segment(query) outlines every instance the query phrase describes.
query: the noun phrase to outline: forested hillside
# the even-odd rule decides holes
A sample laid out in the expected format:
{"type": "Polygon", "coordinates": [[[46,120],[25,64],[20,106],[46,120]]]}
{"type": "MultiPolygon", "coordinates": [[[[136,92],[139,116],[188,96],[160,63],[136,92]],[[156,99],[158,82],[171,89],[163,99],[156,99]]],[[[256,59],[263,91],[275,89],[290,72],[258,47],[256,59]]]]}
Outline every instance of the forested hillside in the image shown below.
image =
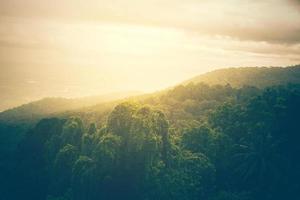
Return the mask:
{"type": "MultiPolygon", "coordinates": [[[[118,93],[100,96],[74,99],[56,98],[47,98],[27,104],[11,109],[5,111],[0,113],[0,122],[16,124],[34,122],[43,118],[59,114],[60,113],[71,111],[80,112],[80,107],[82,112],[85,112],[86,110],[93,111],[94,108],[101,108],[104,102],[110,102],[132,96],[136,96],[135,98],[130,98],[135,100],[146,99],[150,96],[154,98],[165,94],[171,90],[169,89],[144,96],[137,96],[140,93],[134,92],[118,93]]],[[[289,84],[288,83],[300,84],[300,65],[290,67],[258,67],[228,68],[217,70],[203,74],[186,81],[179,85],[178,90],[180,89],[180,85],[188,85],[190,83],[203,83],[209,85],[230,85],[235,88],[240,88],[244,86],[254,86],[260,88],[264,88],[269,86],[289,84]]]]}
{"type": "Polygon", "coordinates": [[[74,110],[91,106],[102,103],[125,98],[131,96],[140,95],[140,92],[135,92],[131,92],[113,93],[105,95],[77,98],[72,99],[64,98],[46,98],[26,104],[20,106],[15,108],[9,109],[5,111],[0,113],[0,122],[10,123],[14,124],[19,123],[17,124],[24,123],[30,123],[55,114],[71,110],[74,110]]]}
{"type": "MultiPolygon", "coordinates": [[[[88,97],[79,98],[75,99],[59,98],[47,98],[37,101],[22,105],[18,107],[10,109],[0,113],[0,159],[2,156],[9,157],[11,153],[27,131],[34,126],[40,119],[52,117],[53,116],[72,115],[75,113],[68,114],[70,111],[83,109],[86,113],[88,107],[95,105],[100,104],[102,105],[98,112],[104,112],[106,109],[105,102],[119,101],[132,95],[141,94],[138,92],[123,92],[121,93],[113,93],[105,95],[88,97]]],[[[114,104],[108,103],[109,105],[109,110],[111,110],[114,104]]]]}
{"type": "Polygon", "coordinates": [[[252,67],[232,68],[228,68],[217,70],[197,76],[192,79],[185,81],[184,84],[187,84],[192,82],[196,83],[203,82],[207,84],[212,85],[218,84],[223,85],[229,84],[234,87],[241,87],[245,85],[249,85],[257,87],[262,88],[270,86],[279,85],[290,83],[295,83],[300,84],[300,64],[295,66],[287,67],[252,67]]]}
{"type": "MultiPolygon", "coordinates": [[[[226,85],[228,84],[235,88],[239,88],[245,86],[254,86],[260,88],[277,85],[283,85],[289,83],[300,84],[300,65],[290,67],[254,67],[232,68],[228,68],[217,70],[203,74],[186,81],[179,85],[187,85],[190,83],[203,83],[209,85],[226,85]]],[[[156,97],[167,93],[170,89],[138,97],[140,93],[136,92],[130,92],[118,93],[93,97],[80,98],[76,99],[54,98],[47,98],[4,111],[0,113],[0,122],[2,121],[6,123],[27,123],[30,121],[35,121],[45,117],[64,112],[84,108],[81,110],[91,110],[93,106],[97,107],[96,104],[100,107],[106,102],[117,100],[132,96],[137,96],[130,99],[145,99],[149,96],[156,97]]]]}
{"type": "Polygon", "coordinates": [[[41,120],[32,127],[22,129],[27,133],[22,137],[13,138],[19,127],[15,125],[3,126],[2,131],[4,136],[11,134],[10,140],[3,141],[4,146],[10,149],[9,154],[1,145],[0,179],[6,181],[1,181],[0,189],[1,199],[74,200],[117,200],[122,199],[135,200],[199,200],[280,200],[285,199],[292,200],[300,198],[300,161],[299,156],[300,148],[298,144],[300,138],[298,125],[300,121],[300,84],[296,84],[290,83],[267,87],[257,87],[246,85],[239,87],[234,87],[229,84],[221,85],[211,85],[204,83],[191,83],[177,86],[164,92],[112,102],[56,114],[41,120]]]}

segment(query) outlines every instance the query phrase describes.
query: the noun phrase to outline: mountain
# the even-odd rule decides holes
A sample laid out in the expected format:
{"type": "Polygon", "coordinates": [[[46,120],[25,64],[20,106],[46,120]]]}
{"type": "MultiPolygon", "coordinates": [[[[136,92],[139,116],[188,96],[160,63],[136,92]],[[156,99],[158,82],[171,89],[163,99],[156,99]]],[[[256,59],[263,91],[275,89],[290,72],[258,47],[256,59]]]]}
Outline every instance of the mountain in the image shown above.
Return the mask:
{"type": "Polygon", "coordinates": [[[195,200],[199,199],[216,200],[254,200],[270,199],[274,200],[293,199],[299,195],[300,164],[299,159],[299,136],[300,100],[300,84],[293,84],[269,87],[264,89],[248,86],[234,88],[229,85],[209,85],[201,83],[178,86],[162,94],[139,98],[134,101],[121,102],[114,106],[119,100],[102,104],[94,110],[85,108],[64,117],[60,116],[41,120],[21,138],[6,127],[6,136],[14,133],[15,137],[0,138],[0,177],[7,182],[0,183],[0,192],[5,199],[34,199],[49,200],[68,199],[72,200],[121,199],[130,199],[137,200],[154,199],[195,200]]]}
{"type": "Polygon", "coordinates": [[[182,199],[193,200],[201,198],[211,200],[237,199],[242,200],[267,199],[292,199],[299,194],[299,148],[298,121],[300,113],[300,84],[285,84],[290,83],[298,83],[299,66],[283,68],[234,68],[214,71],[177,86],[159,92],[124,98],[111,98],[97,97],[77,99],[48,98],[12,109],[1,113],[0,130],[0,180],[9,180],[0,184],[0,193],[7,199],[68,199],[69,191],[80,199],[96,199],[117,194],[110,199],[121,199],[120,193],[123,199],[155,199],[182,199]],[[15,192],[15,188],[22,188],[19,192],[15,192]],[[174,195],[168,198],[170,190],[174,195]],[[219,85],[212,84],[212,80],[216,81],[219,85]],[[152,190],[144,190],[150,186],[152,190]],[[247,80],[251,76],[253,81],[247,80]],[[264,89],[268,84],[272,86],[264,89]]]}
{"type": "Polygon", "coordinates": [[[231,68],[220,69],[214,71],[199,75],[182,83],[184,85],[191,83],[197,83],[202,82],[211,85],[217,85],[215,84],[224,85],[229,84],[233,87],[241,87],[245,85],[254,86],[260,88],[264,88],[269,86],[280,85],[290,83],[296,83],[294,84],[300,83],[300,64],[295,66],[285,67],[253,67],[231,68]]]}
{"type": "Polygon", "coordinates": [[[66,98],[55,98],[57,97],[50,98],[46,98],[26,104],[20,106],[15,108],[9,109],[5,111],[0,113],[0,122],[13,123],[24,123],[38,120],[54,114],[64,112],[70,110],[74,110],[91,106],[101,103],[112,101],[118,99],[122,99],[126,97],[137,95],[141,94],[141,92],[132,91],[130,92],[114,93],[98,96],[86,97],[70,99],[66,98]]]}
{"type": "Polygon", "coordinates": [[[196,114],[198,119],[200,119],[204,113],[215,107],[224,101],[226,95],[231,89],[235,90],[241,88],[241,92],[246,93],[246,96],[257,96],[259,90],[270,86],[292,84],[300,84],[300,65],[287,67],[255,67],[233,68],[229,68],[217,70],[200,75],[175,86],[154,93],[139,95],[123,99],[117,99],[113,101],[97,104],[77,109],[70,110],[54,115],[63,118],[67,118],[71,116],[78,116],[86,122],[91,121],[98,122],[103,125],[107,120],[107,116],[113,109],[117,105],[125,101],[132,101],[157,107],[165,112],[168,116],[168,120],[179,119],[183,120],[190,119],[194,119],[196,114]],[[172,112],[168,111],[171,107],[172,112]],[[226,90],[221,86],[225,86],[226,90]]]}
{"type": "Polygon", "coordinates": [[[289,83],[300,84],[300,65],[284,67],[252,67],[230,68],[220,69],[199,75],[182,83],[177,86],[162,91],[156,92],[152,94],[142,95],[138,92],[133,92],[115,93],[106,95],[73,99],[59,98],[47,98],[17,107],[0,113],[0,121],[7,123],[12,122],[12,123],[35,122],[40,119],[43,118],[60,113],[92,112],[96,110],[103,110],[102,107],[112,107],[126,97],[135,96],[135,98],[130,98],[130,100],[134,99],[139,101],[143,99],[155,98],[162,95],[166,94],[171,90],[181,85],[204,83],[210,85],[225,85],[229,84],[235,88],[240,88],[246,85],[249,86],[254,86],[258,88],[263,88],[276,85],[283,85],[289,83]],[[104,106],[104,102],[110,102],[104,106]]]}
{"type": "MultiPolygon", "coordinates": [[[[94,105],[103,105],[108,102],[114,101],[118,99],[123,99],[127,97],[141,94],[141,92],[133,91],[130,92],[114,93],[98,96],[87,97],[71,99],[65,98],[46,98],[26,104],[20,106],[15,108],[10,109],[0,113],[0,159],[4,155],[8,155],[13,151],[29,129],[33,127],[41,119],[55,116],[59,116],[63,117],[77,114],[76,110],[85,111],[88,107],[92,107],[94,105]]],[[[102,114],[104,110],[99,109],[102,114]]],[[[103,106],[101,106],[101,108],[106,108],[103,106]]],[[[108,107],[111,108],[112,106],[108,107]]]]}

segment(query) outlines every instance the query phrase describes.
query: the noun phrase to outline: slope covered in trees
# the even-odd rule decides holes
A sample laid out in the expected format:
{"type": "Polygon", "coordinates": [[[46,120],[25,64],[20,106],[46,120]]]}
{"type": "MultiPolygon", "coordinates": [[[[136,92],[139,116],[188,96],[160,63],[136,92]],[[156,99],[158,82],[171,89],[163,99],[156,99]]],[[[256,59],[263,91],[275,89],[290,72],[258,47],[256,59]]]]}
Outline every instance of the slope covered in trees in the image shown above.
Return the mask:
{"type": "MultiPolygon", "coordinates": [[[[131,96],[136,96],[136,98],[130,98],[139,100],[148,98],[149,96],[154,98],[155,97],[163,95],[167,93],[172,89],[162,91],[147,95],[137,96],[139,93],[135,92],[131,92],[91,97],[75,99],[53,98],[48,98],[44,99],[1,112],[0,113],[0,122],[13,124],[20,123],[36,122],[36,121],[46,117],[53,116],[57,114],[69,111],[82,112],[87,111],[85,110],[93,111],[93,108],[101,108],[104,102],[109,102],[131,96]]],[[[209,85],[230,85],[235,88],[240,88],[244,86],[254,86],[260,88],[264,88],[269,86],[289,84],[288,83],[300,84],[300,65],[290,67],[254,67],[232,68],[228,68],[217,70],[203,74],[182,83],[182,85],[187,85],[191,83],[197,84],[202,83],[209,85]]],[[[113,107],[116,104],[112,104],[113,107]]]]}
{"type": "Polygon", "coordinates": [[[203,84],[190,84],[186,86],[180,86],[157,98],[147,98],[135,103],[131,102],[120,103],[106,116],[104,122],[90,121],[75,117],[43,119],[29,132],[19,145],[13,159],[1,165],[1,179],[7,181],[0,186],[3,199],[85,199],[165,199],[252,200],[265,200],[294,199],[299,197],[300,160],[298,156],[299,144],[298,124],[300,117],[300,85],[286,85],[262,89],[247,87],[236,89],[229,86],[210,86],[203,84]]]}
{"type": "MultiPolygon", "coordinates": [[[[228,84],[235,88],[239,88],[245,86],[254,86],[260,88],[264,88],[270,86],[287,84],[288,83],[300,84],[300,65],[290,67],[254,67],[232,68],[228,68],[217,70],[203,74],[182,83],[182,85],[187,85],[190,83],[203,83],[209,85],[226,85],[228,84]]],[[[67,111],[83,109],[82,110],[97,104],[101,107],[103,102],[108,102],[132,96],[136,96],[140,93],[134,92],[127,92],[125,93],[119,93],[94,97],[81,98],[75,99],[53,98],[48,98],[20,106],[0,113],[0,121],[7,123],[26,122],[33,120],[38,120],[44,117],[48,117],[54,114],[61,113],[67,111]]],[[[164,91],[138,97],[137,99],[145,99],[149,96],[159,96],[168,92],[170,89],[164,91]]]]}
{"type": "MultiPolygon", "coordinates": [[[[53,116],[61,116],[60,112],[61,113],[68,113],[68,111],[76,110],[81,109],[86,110],[86,107],[90,107],[94,105],[101,104],[101,109],[97,110],[102,112],[106,111],[106,106],[104,106],[104,102],[109,102],[113,101],[127,97],[131,95],[135,95],[140,94],[137,92],[126,92],[122,93],[114,93],[100,96],[77,98],[79,99],[53,98],[47,98],[37,101],[33,102],[11,109],[5,111],[0,113],[0,159],[2,156],[9,157],[10,153],[14,150],[19,141],[21,140],[28,129],[33,127],[39,120],[53,116]]],[[[109,110],[111,110],[113,106],[109,106],[109,110]]]]}
{"type": "MultiPolygon", "coordinates": [[[[278,200],[285,199],[292,200],[300,198],[300,167],[299,150],[300,89],[300,84],[285,84],[263,88],[251,86],[233,87],[229,84],[221,85],[210,85],[203,83],[191,83],[184,85],[180,85],[155,95],[148,95],[123,102],[117,101],[59,114],[41,120],[33,127],[29,129],[24,137],[20,138],[14,148],[6,142],[2,142],[12,149],[8,155],[1,148],[0,177],[0,187],[1,199],[77,200],[115,199],[146,200],[156,199],[167,200],[195,200],[199,199],[216,200],[278,200]]],[[[14,126],[3,128],[6,133],[13,134],[14,126]]]]}
{"type": "Polygon", "coordinates": [[[34,122],[43,118],[48,117],[52,115],[70,110],[74,110],[91,106],[102,103],[116,100],[121,99],[140,94],[139,92],[123,92],[119,93],[113,93],[105,95],[88,97],[76,98],[72,99],[64,98],[46,98],[26,104],[20,106],[15,108],[9,109],[0,113],[0,122],[10,123],[14,124],[19,123],[27,123],[34,122]]]}
{"type": "Polygon", "coordinates": [[[300,84],[300,64],[295,66],[287,67],[251,67],[233,68],[229,68],[221,69],[206,73],[195,77],[191,79],[184,82],[183,84],[187,84],[192,82],[195,83],[203,82],[210,85],[214,85],[218,84],[223,85],[229,84],[234,87],[241,87],[245,85],[253,86],[257,87],[262,88],[270,86],[286,84],[291,83],[300,84]]]}

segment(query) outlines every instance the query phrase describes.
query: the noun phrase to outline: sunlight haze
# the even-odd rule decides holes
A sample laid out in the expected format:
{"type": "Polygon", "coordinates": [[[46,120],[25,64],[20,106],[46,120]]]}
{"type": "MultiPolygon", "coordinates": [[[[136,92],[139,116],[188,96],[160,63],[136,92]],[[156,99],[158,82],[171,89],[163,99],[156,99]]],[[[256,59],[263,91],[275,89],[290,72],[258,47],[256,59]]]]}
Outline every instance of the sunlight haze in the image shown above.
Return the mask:
{"type": "Polygon", "coordinates": [[[170,87],[204,72],[224,67],[261,66],[287,66],[300,63],[300,2],[296,0],[284,0],[246,1],[230,0],[226,1],[190,0],[183,1],[173,0],[126,1],[122,0],[109,1],[103,0],[76,1],[40,0],[0,0],[0,111],[34,100],[50,96],[66,97],[70,98],[97,95],[114,92],[131,91],[152,92],[170,87]]]}

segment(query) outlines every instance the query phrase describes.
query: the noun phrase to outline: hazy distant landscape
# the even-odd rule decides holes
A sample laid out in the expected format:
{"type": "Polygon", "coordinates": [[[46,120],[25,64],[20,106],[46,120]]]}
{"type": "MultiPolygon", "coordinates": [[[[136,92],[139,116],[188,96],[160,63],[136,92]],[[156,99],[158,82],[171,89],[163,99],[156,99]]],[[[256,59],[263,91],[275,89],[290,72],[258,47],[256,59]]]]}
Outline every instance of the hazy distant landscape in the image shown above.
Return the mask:
{"type": "Polygon", "coordinates": [[[131,0],[0,0],[0,200],[296,200],[300,199],[300,130],[300,0],[294,0],[131,0]]]}

